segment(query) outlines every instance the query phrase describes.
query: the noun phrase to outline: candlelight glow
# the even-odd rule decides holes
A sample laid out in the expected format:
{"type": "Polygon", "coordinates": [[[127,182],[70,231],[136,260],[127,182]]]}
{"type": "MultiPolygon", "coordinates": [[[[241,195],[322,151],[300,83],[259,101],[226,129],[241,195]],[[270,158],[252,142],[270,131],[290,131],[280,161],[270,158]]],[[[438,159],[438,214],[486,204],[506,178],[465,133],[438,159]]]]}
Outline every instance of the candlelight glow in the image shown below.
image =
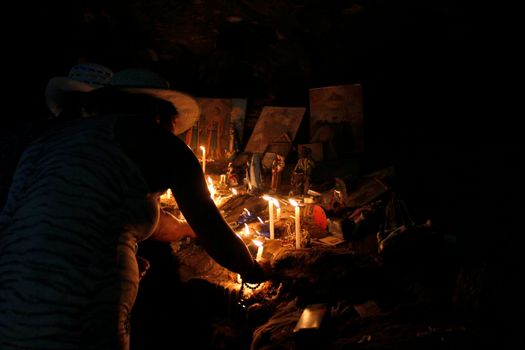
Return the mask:
{"type": "Polygon", "coordinates": [[[216,190],[212,180],[210,176],[208,176],[207,178],[209,193],[210,191],[210,196],[215,202],[215,198],[216,190]]]}
{"type": "Polygon", "coordinates": [[[249,227],[245,222],[244,227],[244,234],[245,236],[249,236],[250,234],[250,229],[249,227]]]}
{"type": "Polygon", "coordinates": [[[206,150],[204,146],[200,146],[200,148],[202,151],[202,164],[203,172],[205,175],[206,165],[206,150]]]}
{"type": "Polygon", "coordinates": [[[172,194],[171,189],[168,189],[167,191],[160,196],[161,201],[167,201],[172,198],[172,194]]]}
{"type": "Polygon", "coordinates": [[[252,240],[253,243],[258,247],[257,251],[256,260],[258,261],[262,259],[263,247],[263,242],[262,242],[258,240],[252,240]]]}
{"type": "Polygon", "coordinates": [[[276,214],[277,212],[276,219],[276,220],[280,220],[281,216],[281,210],[279,201],[274,198],[273,197],[273,201],[276,208],[276,214]]]}
{"type": "Polygon", "coordinates": [[[289,199],[289,201],[295,208],[295,226],[296,244],[296,248],[300,248],[301,246],[301,242],[300,223],[300,208],[297,202],[293,199],[289,199]]]}
{"type": "Polygon", "coordinates": [[[234,188],[232,188],[231,191],[233,195],[237,195],[238,193],[238,191],[234,188]]]}

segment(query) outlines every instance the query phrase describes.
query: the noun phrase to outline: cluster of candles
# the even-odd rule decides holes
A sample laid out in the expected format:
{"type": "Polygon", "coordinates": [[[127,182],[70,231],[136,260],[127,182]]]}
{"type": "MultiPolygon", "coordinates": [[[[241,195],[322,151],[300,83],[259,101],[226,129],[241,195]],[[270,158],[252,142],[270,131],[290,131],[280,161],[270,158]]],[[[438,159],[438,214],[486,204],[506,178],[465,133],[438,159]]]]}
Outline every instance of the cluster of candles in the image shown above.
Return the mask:
{"type": "MultiPolygon", "coordinates": [[[[281,218],[281,207],[279,202],[277,199],[264,194],[263,198],[268,202],[269,218],[269,239],[275,239],[275,221],[279,221],[281,218]]],[[[231,194],[225,196],[217,195],[217,191],[211,177],[207,175],[206,179],[211,198],[219,208],[224,202],[237,194],[237,190],[234,188],[231,189],[231,194]]],[[[295,232],[296,248],[301,248],[300,207],[296,200],[290,198],[289,202],[295,209],[294,217],[295,221],[295,232]]],[[[202,153],[202,167],[203,173],[206,177],[206,149],[204,146],[200,146],[202,153]]],[[[258,247],[257,256],[259,260],[262,255],[263,243],[257,240],[252,240],[258,247]]],[[[171,191],[169,190],[161,196],[161,200],[167,201],[171,199],[172,197],[171,191]]],[[[249,236],[250,234],[250,230],[247,224],[245,224],[244,231],[244,235],[249,236]]],[[[220,183],[222,184],[226,180],[225,175],[221,175],[220,183]]]]}
{"type": "MultiPolygon", "coordinates": [[[[269,239],[275,239],[275,221],[279,221],[281,218],[281,209],[279,201],[277,199],[267,195],[264,195],[263,198],[268,202],[269,218],[269,239]]],[[[296,248],[301,248],[301,222],[300,207],[297,201],[290,198],[289,202],[294,208],[295,212],[293,217],[295,220],[295,232],[296,248]]],[[[245,224],[244,234],[249,236],[250,232],[249,226],[245,224]]],[[[259,218],[260,222],[262,220],[259,218]]]]}

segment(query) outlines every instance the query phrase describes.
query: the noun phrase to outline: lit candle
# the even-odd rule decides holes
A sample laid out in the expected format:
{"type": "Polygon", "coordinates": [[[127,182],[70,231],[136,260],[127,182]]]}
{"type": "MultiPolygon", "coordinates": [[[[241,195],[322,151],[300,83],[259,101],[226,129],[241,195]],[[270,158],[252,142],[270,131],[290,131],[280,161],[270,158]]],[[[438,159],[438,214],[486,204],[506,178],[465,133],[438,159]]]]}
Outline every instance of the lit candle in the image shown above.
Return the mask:
{"type": "Polygon", "coordinates": [[[274,200],[272,197],[265,195],[262,198],[268,201],[269,205],[269,227],[270,239],[274,239],[274,212],[273,208],[274,200]]]}
{"type": "Polygon", "coordinates": [[[165,193],[160,196],[160,199],[161,203],[167,204],[171,201],[172,195],[171,189],[168,189],[165,193]]]}
{"type": "Polygon", "coordinates": [[[200,146],[200,148],[202,151],[202,164],[203,172],[205,175],[206,165],[206,150],[204,146],[200,146]]]}
{"type": "Polygon", "coordinates": [[[262,259],[263,247],[263,242],[262,242],[258,240],[252,240],[254,244],[258,247],[257,251],[256,260],[258,261],[262,259]]]}
{"type": "Polygon", "coordinates": [[[226,184],[226,174],[221,174],[220,177],[220,185],[225,186],[226,184]]]}
{"type": "Polygon", "coordinates": [[[295,223],[296,243],[296,248],[300,248],[301,246],[301,242],[300,223],[300,209],[298,203],[293,199],[289,199],[289,201],[295,208],[295,223]]]}
{"type": "Polygon", "coordinates": [[[237,190],[235,188],[231,188],[232,195],[234,195],[234,196],[238,194],[237,190]]]}
{"type": "Polygon", "coordinates": [[[250,231],[249,227],[245,222],[244,227],[244,234],[245,236],[249,236],[250,235],[250,231]]]}
{"type": "Polygon", "coordinates": [[[273,198],[273,201],[276,208],[276,220],[279,221],[281,217],[281,210],[279,201],[277,199],[273,198]]]}

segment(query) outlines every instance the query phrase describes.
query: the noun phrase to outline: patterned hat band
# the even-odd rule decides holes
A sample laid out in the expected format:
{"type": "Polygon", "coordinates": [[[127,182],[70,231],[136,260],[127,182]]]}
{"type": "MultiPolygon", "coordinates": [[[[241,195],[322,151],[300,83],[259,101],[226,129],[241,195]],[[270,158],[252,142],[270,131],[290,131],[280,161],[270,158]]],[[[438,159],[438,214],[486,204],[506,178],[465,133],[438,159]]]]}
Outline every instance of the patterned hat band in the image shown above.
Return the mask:
{"type": "Polygon", "coordinates": [[[85,63],[83,64],[78,64],[72,67],[69,72],[69,78],[75,80],[99,87],[105,86],[109,84],[113,76],[113,72],[108,68],[101,65],[96,64],[92,63],[85,63]]]}

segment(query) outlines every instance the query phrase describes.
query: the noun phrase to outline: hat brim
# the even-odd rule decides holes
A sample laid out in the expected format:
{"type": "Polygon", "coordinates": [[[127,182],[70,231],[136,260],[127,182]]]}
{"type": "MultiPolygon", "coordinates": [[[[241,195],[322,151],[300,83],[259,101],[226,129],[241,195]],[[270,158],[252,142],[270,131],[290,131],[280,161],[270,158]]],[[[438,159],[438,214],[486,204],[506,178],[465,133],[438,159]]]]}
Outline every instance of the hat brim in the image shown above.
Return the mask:
{"type": "Polygon", "coordinates": [[[145,94],[168,101],[177,109],[178,115],[176,120],[174,134],[179,135],[190,129],[199,119],[200,115],[200,108],[196,100],[191,96],[178,91],[169,89],[153,88],[131,87],[116,87],[117,89],[131,93],[145,94]]]}
{"type": "Polygon", "coordinates": [[[96,89],[100,87],[100,86],[90,84],[86,83],[66,77],[54,77],[49,80],[45,90],[46,102],[49,109],[53,115],[58,116],[62,110],[65,102],[65,94],[69,92],[89,92],[96,89]]]}

